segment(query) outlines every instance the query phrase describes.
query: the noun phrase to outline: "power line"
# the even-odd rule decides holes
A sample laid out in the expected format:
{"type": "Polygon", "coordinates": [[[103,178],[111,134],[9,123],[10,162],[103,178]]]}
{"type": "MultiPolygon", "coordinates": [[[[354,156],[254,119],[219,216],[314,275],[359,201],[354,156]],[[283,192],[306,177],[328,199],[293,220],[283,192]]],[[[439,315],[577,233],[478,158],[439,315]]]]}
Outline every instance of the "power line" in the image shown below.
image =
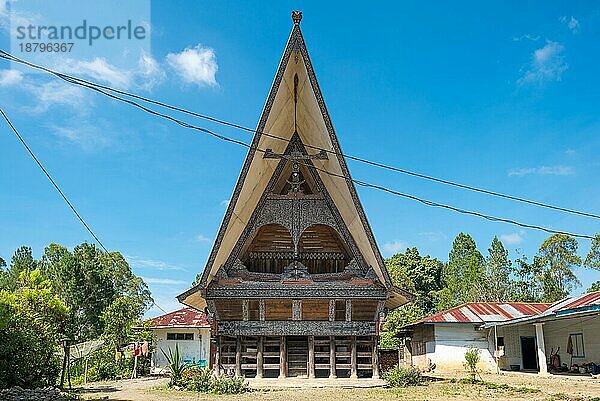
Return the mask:
{"type": "MultiPolygon", "coordinates": [[[[117,266],[119,263],[112,253],[108,251],[108,250],[100,239],[93,231],[61,189],[48,171],[40,161],[20,134],[2,108],[0,108],[0,112],[7,123],[13,132],[25,148],[29,154],[48,179],[77,218],[94,239],[111,259],[117,266]]],[[[153,304],[158,308],[165,313],[167,313],[164,309],[157,305],[153,299],[151,299],[153,304]]]]}
{"type": "MultiPolygon", "coordinates": [[[[588,235],[555,230],[541,226],[525,223],[510,219],[488,215],[478,212],[460,208],[450,205],[440,203],[397,191],[380,185],[370,183],[365,181],[353,179],[344,175],[331,172],[313,165],[309,165],[301,162],[300,163],[309,168],[313,168],[334,177],[340,178],[358,185],[375,189],[419,202],[428,206],[442,208],[456,212],[483,218],[490,221],[501,222],[518,226],[524,228],[533,229],[553,234],[567,234],[577,238],[593,239],[593,237],[588,235]]],[[[266,150],[246,143],[214,132],[205,128],[194,125],[157,111],[151,109],[136,102],[106,92],[101,89],[92,86],[89,88],[116,100],[124,102],[156,116],[167,119],[186,128],[193,129],[212,136],[218,139],[233,143],[265,154],[266,150]]]]}
{"type": "MultiPolygon", "coordinates": [[[[512,195],[505,194],[495,191],[460,183],[453,181],[424,174],[355,156],[349,155],[305,143],[305,147],[325,152],[376,167],[423,179],[458,188],[528,204],[549,209],[582,216],[598,219],[600,219],[600,215],[592,213],[549,204],[512,195]]],[[[53,75],[70,83],[86,87],[90,89],[98,88],[169,109],[220,124],[253,133],[259,133],[262,135],[289,143],[289,139],[263,131],[257,130],[210,116],[191,111],[183,108],[114,88],[55,71],[50,69],[18,58],[3,50],[0,50],[0,57],[8,60],[26,65],[32,68],[41,70],[53,75]]]]}

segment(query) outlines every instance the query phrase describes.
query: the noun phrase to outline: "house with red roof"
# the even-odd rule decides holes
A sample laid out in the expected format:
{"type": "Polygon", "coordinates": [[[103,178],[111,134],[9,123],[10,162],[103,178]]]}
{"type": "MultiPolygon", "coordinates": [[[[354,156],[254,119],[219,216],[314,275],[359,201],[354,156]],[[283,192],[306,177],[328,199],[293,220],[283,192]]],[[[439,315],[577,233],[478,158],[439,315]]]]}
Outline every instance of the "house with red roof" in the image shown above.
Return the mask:
{"type": "Polygon", "coordinates": [[[539,303],[505,302],[471,302],[429,316],[407,325],[402,328],[402,335],[404,339],[404,363],[418,367],[423,370],[435,369],[437,371],[464,371],[465,352],[474,347],[480,351],[480,368],[484,370],[495,371],[500,363],[500,358],[496,351],[497,347],[504,347],[504,342],[512,341],[520,336],[535,336],[535,331],[533,327],[523,327],[505,337],[495,337],[493,329],[485,328],[487,324],[506,322],[528,317],[536,316],[544,312],[549,308],[551,304],[539,303]]]}
{"type": "Polygon", "coordinates": [[[593,292],[563,299],[552,304],[542,313],[518,318],[506,321],[488,322],[482,326],[483,330],[496,333],[504,348],[504,355],[500,358],[500,362],[504,361],[504,367],[537,371],[542,374],[557,372],[568,372],[582,374],[600,374],[600,292],[593,292]]]}
{"type": "Polygon", "coordinates": [[[151,363],[151,373],[158,374],[165,372],[168,368],[168,361],[164,354],[174,353],[177,345],[184,362],[190,364],[201,366],[208,366],[210,354],[210,325],[205,313],[192,308],[183,308],[176,311],[148,320],[145,324],[155,335],[156,343],[156,349],[152,356],[151,363]]]}

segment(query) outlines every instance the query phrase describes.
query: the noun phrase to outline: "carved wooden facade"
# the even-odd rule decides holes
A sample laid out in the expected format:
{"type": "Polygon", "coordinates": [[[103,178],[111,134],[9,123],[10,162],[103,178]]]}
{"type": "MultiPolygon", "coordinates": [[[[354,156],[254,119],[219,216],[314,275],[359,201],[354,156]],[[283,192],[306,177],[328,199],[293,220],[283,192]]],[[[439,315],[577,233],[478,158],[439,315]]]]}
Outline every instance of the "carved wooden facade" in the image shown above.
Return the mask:
{"type": "Polygon", "coordinates": [[[180,301],[196,308],[206,308],[210,317],[214,342],[213,364],[217,371],[226,370],[251,377],[322,376],[336,377],[379,376],[376,350],[380,321],[386,309],[406,303],[411,295],[403,290],[393,287],[352,182],[318,86],[299,26],[301,14],[296,11],[293,15],[294,26],[255,136],[206,267],[199,284],[178,297],[180,301]],[[281,130],[277,135],[264,135],[267,126],[281,130]]]}

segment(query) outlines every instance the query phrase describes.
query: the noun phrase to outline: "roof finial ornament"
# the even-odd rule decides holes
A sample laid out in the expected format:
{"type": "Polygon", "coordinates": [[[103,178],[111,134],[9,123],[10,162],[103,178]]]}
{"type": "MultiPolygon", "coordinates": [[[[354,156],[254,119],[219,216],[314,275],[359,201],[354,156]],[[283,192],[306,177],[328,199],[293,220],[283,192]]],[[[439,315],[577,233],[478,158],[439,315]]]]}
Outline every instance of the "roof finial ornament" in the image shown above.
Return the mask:
{"type": "Polygon", "coordinates": [[[302,11],[297,10],[293,10],[295,11],[292,11],[292,19],[294,23],[294,24],[299,25],[302,19],[302,11]]]}

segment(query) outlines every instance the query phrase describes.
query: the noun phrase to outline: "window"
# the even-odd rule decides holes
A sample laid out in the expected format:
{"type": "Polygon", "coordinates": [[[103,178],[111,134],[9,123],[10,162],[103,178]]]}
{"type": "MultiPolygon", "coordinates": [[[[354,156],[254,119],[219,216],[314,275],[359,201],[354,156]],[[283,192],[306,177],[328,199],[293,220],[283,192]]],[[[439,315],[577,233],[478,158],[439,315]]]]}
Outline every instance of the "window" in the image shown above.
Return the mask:
{"type": "Polygon", "coordinates": [[[167,333],[167,340],[194,340],[194,334],[192,333],[167,333]]]}
{"type": "Polygon", "coordinates": [[[574,334],[570,334],[567,346],[567,353],[570,348],[572,349],[572,357],[577,358],[585,358],[585,352],[583,338],[583,333],[576,333],[574,334]]]}
{"type": "Polygon", "coordinates": [[[504,337],[497,337],[497,346],[498,348],[503,347],[504,347],[504,337]]]}

